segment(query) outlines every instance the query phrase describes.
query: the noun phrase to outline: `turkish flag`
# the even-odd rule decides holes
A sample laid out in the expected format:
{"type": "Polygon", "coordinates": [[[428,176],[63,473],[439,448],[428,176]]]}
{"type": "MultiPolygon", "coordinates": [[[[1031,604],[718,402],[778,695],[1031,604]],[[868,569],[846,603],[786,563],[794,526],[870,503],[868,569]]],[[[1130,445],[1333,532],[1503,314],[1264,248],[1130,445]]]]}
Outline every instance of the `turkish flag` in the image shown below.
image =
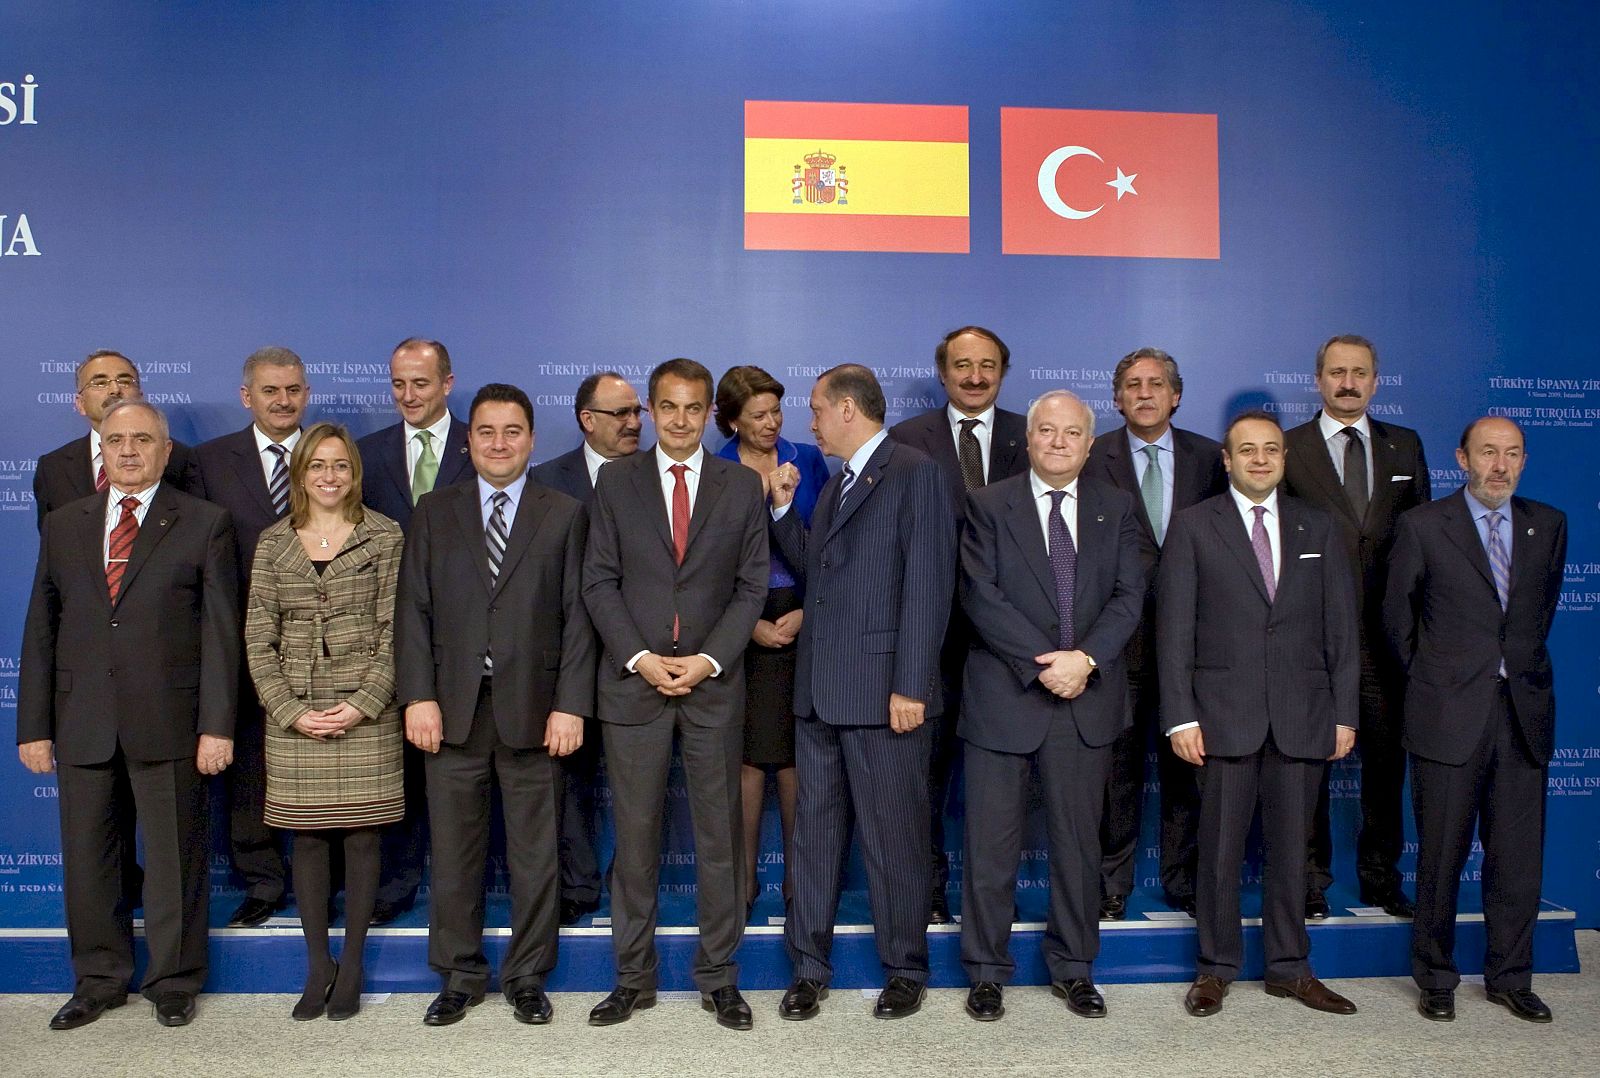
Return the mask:
{"type": "Polygon", "coordinates": [[[1001,108],[1002,253],[1220,259],[1217,129],[1216,115],[1028,108],[1001,108]]]}

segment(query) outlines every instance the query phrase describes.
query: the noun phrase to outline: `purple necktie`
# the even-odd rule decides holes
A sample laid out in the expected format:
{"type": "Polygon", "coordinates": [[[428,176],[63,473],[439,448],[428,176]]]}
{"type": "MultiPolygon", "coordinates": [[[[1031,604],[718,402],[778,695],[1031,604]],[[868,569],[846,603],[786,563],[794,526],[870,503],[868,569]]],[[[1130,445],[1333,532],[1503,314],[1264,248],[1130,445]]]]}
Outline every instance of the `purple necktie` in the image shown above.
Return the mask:
{"type": "Polygon", "coordinates": [[[1268,596],[1269,603],[1275,601],[1275,592],[1276,588],[1271,547],[1264,523],[1265,510],[1264,506],[1255,506],[1253,510],[1255,517],[1251,537],[1252,545],[1268,596]]]}
{"type": "Polygon", "coordinates": [[[1062,490],[1049,491],[1052,502],[1049,517],[1048,537],[1049,543],[1048,555],[1057,590],[1056,600],[1059,618],[1059,642],[1061,650],[1072,650],[1075,644],[1074,603],[1077,554],[1068,528],[1062,514],[1062,504],[1067,492],[1062,490]]]}

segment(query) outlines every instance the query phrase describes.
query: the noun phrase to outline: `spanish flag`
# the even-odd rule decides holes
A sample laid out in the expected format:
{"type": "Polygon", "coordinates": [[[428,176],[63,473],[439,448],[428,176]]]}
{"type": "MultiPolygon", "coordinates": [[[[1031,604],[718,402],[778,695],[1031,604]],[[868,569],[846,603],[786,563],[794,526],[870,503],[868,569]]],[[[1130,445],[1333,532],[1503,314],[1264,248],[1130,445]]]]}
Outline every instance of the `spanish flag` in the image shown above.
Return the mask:
{"type": "Polygon", "coordinates": [[[968,112],[964,106],[745,101],[745,248],[753,250],[803,250],[968,253],[969,249],[968,112]]]}

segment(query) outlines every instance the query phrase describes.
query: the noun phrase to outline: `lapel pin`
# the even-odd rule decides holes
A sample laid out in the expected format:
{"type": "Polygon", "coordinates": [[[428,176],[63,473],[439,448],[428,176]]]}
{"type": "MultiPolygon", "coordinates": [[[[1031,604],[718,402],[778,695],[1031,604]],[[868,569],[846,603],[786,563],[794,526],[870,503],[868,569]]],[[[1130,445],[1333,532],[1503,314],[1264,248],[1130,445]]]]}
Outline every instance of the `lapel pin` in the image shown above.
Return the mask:
{"type": "Polygon", "coordinates": [[[158,526],[165,527],[168,523],[167,519],[163,518],[159,522],[158,526]]]}
{"type": "Polygon", "coordinates": [[[1533,527],[1529,527],[1526,533],[1528,536],[1532,536],[1535,534],[1535,530],[1533,527]]]}
{"type": "Polygon", "coordinates": [[[1303,524],[1297,524],[1297,531],[1302,532],[1305,530],[1303,524]]]}
{"type": "Polygon", "coordinates": [[[1103,514],[1097,514],[1096,518],[1097,522],[1104,522],[1105,518],[1103,514]]]}

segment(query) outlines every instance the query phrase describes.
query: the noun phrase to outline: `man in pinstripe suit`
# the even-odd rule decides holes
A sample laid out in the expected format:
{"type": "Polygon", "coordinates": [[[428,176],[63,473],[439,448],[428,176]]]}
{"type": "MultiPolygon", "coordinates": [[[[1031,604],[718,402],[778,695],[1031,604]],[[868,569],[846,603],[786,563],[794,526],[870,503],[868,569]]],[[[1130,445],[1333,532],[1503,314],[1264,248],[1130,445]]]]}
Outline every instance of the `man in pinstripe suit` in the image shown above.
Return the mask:
{"type": "Polygon", "coordinates": [[[807,565],[806,616],[798,646],[795,709],[799,790],[792,855],[793,895],[786,923],[786,941],[796,976],[780,1005],[780,1017],[797,1021],[815,1016],[830,979],[833,926],[852,815],[860,830],[879,955],[889,979],[873,1011],[880,1019],[905,1017],[920,1009],[928,976],[927,922],[930,884],[928,794],[930,728],[925,721],[942,711],[938,658],[954,587],[955,537],[948,525],[948,492],[937,463],[921,452],[889,440],[883,429],[886,403],[877,379],[867,367],[847,363],[823,374],[811,393],[812,431],[822,451],[845,462],[844,469],[823,487],[809,533],[789,508],[795,476],[787,474],[774,482],[772,536],[791,565],[807,565]]]}

